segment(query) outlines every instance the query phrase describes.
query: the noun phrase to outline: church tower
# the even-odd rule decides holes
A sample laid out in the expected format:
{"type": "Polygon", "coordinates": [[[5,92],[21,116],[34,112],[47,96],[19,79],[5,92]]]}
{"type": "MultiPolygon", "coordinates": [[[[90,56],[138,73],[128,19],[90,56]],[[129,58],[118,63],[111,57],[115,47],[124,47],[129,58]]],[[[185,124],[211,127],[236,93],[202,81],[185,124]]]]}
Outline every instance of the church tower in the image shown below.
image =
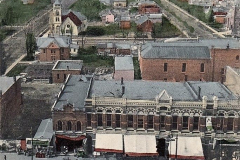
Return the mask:
{"type": "Polygon", "coordinates": [[[53,16],[52,23],[53,21],[52,26],[52,33],[55,35],[60,35],[60,31],[62,20],[61,21],[62,10],[62,6],[60,0],[55,0],[54,4],[53,5],[53,16]]]}

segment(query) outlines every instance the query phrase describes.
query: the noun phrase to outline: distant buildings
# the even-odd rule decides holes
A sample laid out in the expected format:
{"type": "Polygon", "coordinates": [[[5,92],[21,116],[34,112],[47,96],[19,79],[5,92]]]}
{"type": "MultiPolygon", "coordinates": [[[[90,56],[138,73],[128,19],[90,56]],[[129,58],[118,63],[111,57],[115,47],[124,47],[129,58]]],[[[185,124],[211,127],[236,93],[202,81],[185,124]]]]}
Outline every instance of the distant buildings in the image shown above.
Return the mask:
{"type": "Polygon", "coordinates": [[[98,43],[97,45],[98,55],[114,56],[121,55],[131,55],[131,46],[130,44],[122,43],[117,43],[107,42],[105,43],[98,43]]]}
{"type": "Polygon", "coordinates": [[[73,10],[68,10],[67,12],[63,12],[61,2],[58,0],[56,0],[53,4],[53,10],[50,14],[49,22],[50,28],[50,33],[54,35],[63,35],[74,36],[78,35],[79,32],[84,31],[87,27],[87,18],[79,12],[71,11],[73,10]]]}
{"type": "Polygon", "coordinates": [[[33,4],[34,2],[34,0],[20,0],[24,3],[22,4],[33,4]]]}
{"type": "Polygon", "coordinates": [[[140,2],[138,9],[139,10],[139,14],[155,14],[160,13],[160,7],[155,3],[157,2],[151,1],[146,1],[144,2],[140,2]]]}
{"type": "Polygon", "coordinates": [[[120,8],[127,7],[127,0],[114,0],[112,1],[113,3],[113,7],[116,8],[120,8]]]}

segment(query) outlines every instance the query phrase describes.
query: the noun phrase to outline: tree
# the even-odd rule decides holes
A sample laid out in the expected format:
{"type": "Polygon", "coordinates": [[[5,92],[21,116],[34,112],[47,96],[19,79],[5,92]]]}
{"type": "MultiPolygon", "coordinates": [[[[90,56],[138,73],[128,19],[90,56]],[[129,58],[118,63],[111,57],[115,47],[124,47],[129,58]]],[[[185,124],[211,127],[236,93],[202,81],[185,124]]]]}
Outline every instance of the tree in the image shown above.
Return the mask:
{"type": "Polygon", "coordinates": [[[6,13],[3,19],[2,18],[2,23],[5,25],[12,25],[14,22],[14,16],[13,7],[12,6],[8,6],[6,10],[6,13]]]}
{"type": "Polygon", "coordinates": [[[207,19],[208,23],[214,23],[214,13],[212,9],[209,11],[209,13],[207,19]]]}
{"type": "Polygon", "coordinates": [[[27,33],[26,38],[26,42],[27,56],[27,60],[34,60],[34,53],[37,47],[36,41],[34,36],[33,33],[27,33]]]}

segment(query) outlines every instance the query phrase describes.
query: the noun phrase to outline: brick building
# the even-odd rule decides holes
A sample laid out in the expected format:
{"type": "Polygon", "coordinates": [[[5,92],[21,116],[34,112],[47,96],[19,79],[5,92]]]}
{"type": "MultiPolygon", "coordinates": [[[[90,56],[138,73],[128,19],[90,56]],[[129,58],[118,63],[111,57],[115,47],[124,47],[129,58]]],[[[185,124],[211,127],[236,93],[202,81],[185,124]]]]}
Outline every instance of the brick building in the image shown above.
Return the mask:
{"type": "Polygon", "coordinates": [[[148,1],[144,2],[141,2],[138,8],[139,14],[151,14],[160,13],[160,7],[153,1],[148,1]]]}
{"type": "Polygon", "coordinates": [[[98,55],[105,55],[109,56],[122,55],[131,55],[131,46],[130,44],[113,42],[107,42],[105,43],[98,43],[97,45],[98,55]]]}
{"type": "Polygon", "coordinates": [[[60,60],[68,60],[70,56],[70,38],[68,37],[48,37],[44,38],[41,37],[37,39],[37,43],[38,51],[34,54],[36,55],[36,59],[43,62],[48,62],[60,60]]]}
{"type": "Polygon", "coordinates": [[[83,62],[82,60],[60,60],[58,61],[57,61],[55,65],[54,65],[52,69],[52,73],[53,83],[63,83],[66,79],[68,74],[75,75],[80,75],[82,70],[83,62]]]}
{"type": "Polygon", "coordinates": [[[131,25],[130,16],[121,16],[120,23],[120,29],[130,29],[131,27],[131,25]]]}
{"type": "Polygon", "coordinates": [[[21,113],[22,105],[21,83],[21,79],[18,77],[0,77],[0,114],[0,137],[3,138],[9,138],[7,137],[10,132],[12,132],[11,128],[13,127],[12,124],[13,118],[18,116],[21,113]]]}
{"type": "Polygon", "coordinates": [[[115,66],[114,75],[114,79],[118,81],[122,79],[123,78],[125,80],[129,81],[133,81],[134,79],[134,71],[133,60],[132,56],[125,56],[123,57],[115,57],[115,66]]]}
{"type": "Polygon", "coordinates": [[[188,43],[184,42],[160,43],[148,43],[142,46],[139,52],[139,59],[141,72],[143,80],[151,80],[174,81],[206,81],[218,81],[225,82],[225,67],[228,65],[235,68],[239,68],[240,66],[239,53],[240,49],[238,40],[223,40],[205,40],[188,43]]]}
{"type": "Polygon", "coordinates": [[[106,134],[145,135],[143,134],[153,135],[159,138],[165,137],[171,133],[182,135],[197,136],[210,136],[214,137],[220,135],[224,137],[232,136],[236,137],[240,134],[239,99],[233,93],[220,83],[216,82],[167,82],[145,81],[99,81],[87,78],[80,75],[74,75],[69,77],[58,96],[57,100],[54,104],[52,110],[54,131],[58,137],[63,136],[68,140],[75,138],[79,139],[79,145],[81,145],[81,141],[88,133],[94,140],[96,134],[102,133],[106,134]]]}
{"type": "Polygon", "coordinates": [[[137,26],[137,30],[141,32],[152,32],[153,24],[154,23],[150,20],[149,19],[145,14],[144,16],[140,17],[136,22],[137,26]]]}

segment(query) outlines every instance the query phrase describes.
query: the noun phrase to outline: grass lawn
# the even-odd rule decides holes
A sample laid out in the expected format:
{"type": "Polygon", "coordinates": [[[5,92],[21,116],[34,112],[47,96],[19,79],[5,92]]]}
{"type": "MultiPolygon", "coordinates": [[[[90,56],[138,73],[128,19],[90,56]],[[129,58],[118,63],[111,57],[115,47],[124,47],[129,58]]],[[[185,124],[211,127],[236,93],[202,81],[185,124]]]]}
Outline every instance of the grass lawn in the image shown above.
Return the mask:
{"type": "Polygon", "coordinates": [[[80,47],[79,52],[77,57],[73,57],[74,60],[81,59],[79,60],[83,60],[84,64],[84,66],[91,67],[113,67],[114,65],[114,61],[113,57],[103,56],[99,56],[97,55],[97,51],[96,47],[87,47],[89,48],[84,49],[86,48],[81,48],[80,47]]]}
{"type": "Polygon", "coordinates": [[[163,17],[163,23],[156,23],[154,24],[155,36],[153,31],[152,36],[152,37],[159,38],[163,38],[176,37],[182,34],[176,27],[169,22],[167,18],[163,17]]]}
{"type": "Polygon", "coordinates": [[[17,76],[27,68],[27,66],[25,65],[21,65],[17,64],[10,72],[8,72],[7,76],[12,77],[13,76],[17,76]]]}
{"type": "MultiPolygon", "coordinates": [[[[41,10],[45,8],[47,5],[51,4],[51,0],[35,0],[33,4],[24,5],[21,0],[6,0],[1,3],[0,4],[0,17],[1,23],[6,16],[7,12],[10,12],[10,18],[12,18],[11,22],[15,25],[16,24],[21,24],[28,21],[29,20],[34,16],[41,10]]],[[[12,25],[10,24],[5,24],[8,25],[12,25]]],[[[9,20],[9,16],[7,16],[8,18],[9,20]]]]}
{"type": "Polygon", "coordinates": [[[100,20],[99,13],[103,10],[107,8],[108,7],[103,4],[98,0],[79,0],[73,4],[70,8],[73,10],[78,11],[85,15],[88,19],[89,20],[100,20]]]}

